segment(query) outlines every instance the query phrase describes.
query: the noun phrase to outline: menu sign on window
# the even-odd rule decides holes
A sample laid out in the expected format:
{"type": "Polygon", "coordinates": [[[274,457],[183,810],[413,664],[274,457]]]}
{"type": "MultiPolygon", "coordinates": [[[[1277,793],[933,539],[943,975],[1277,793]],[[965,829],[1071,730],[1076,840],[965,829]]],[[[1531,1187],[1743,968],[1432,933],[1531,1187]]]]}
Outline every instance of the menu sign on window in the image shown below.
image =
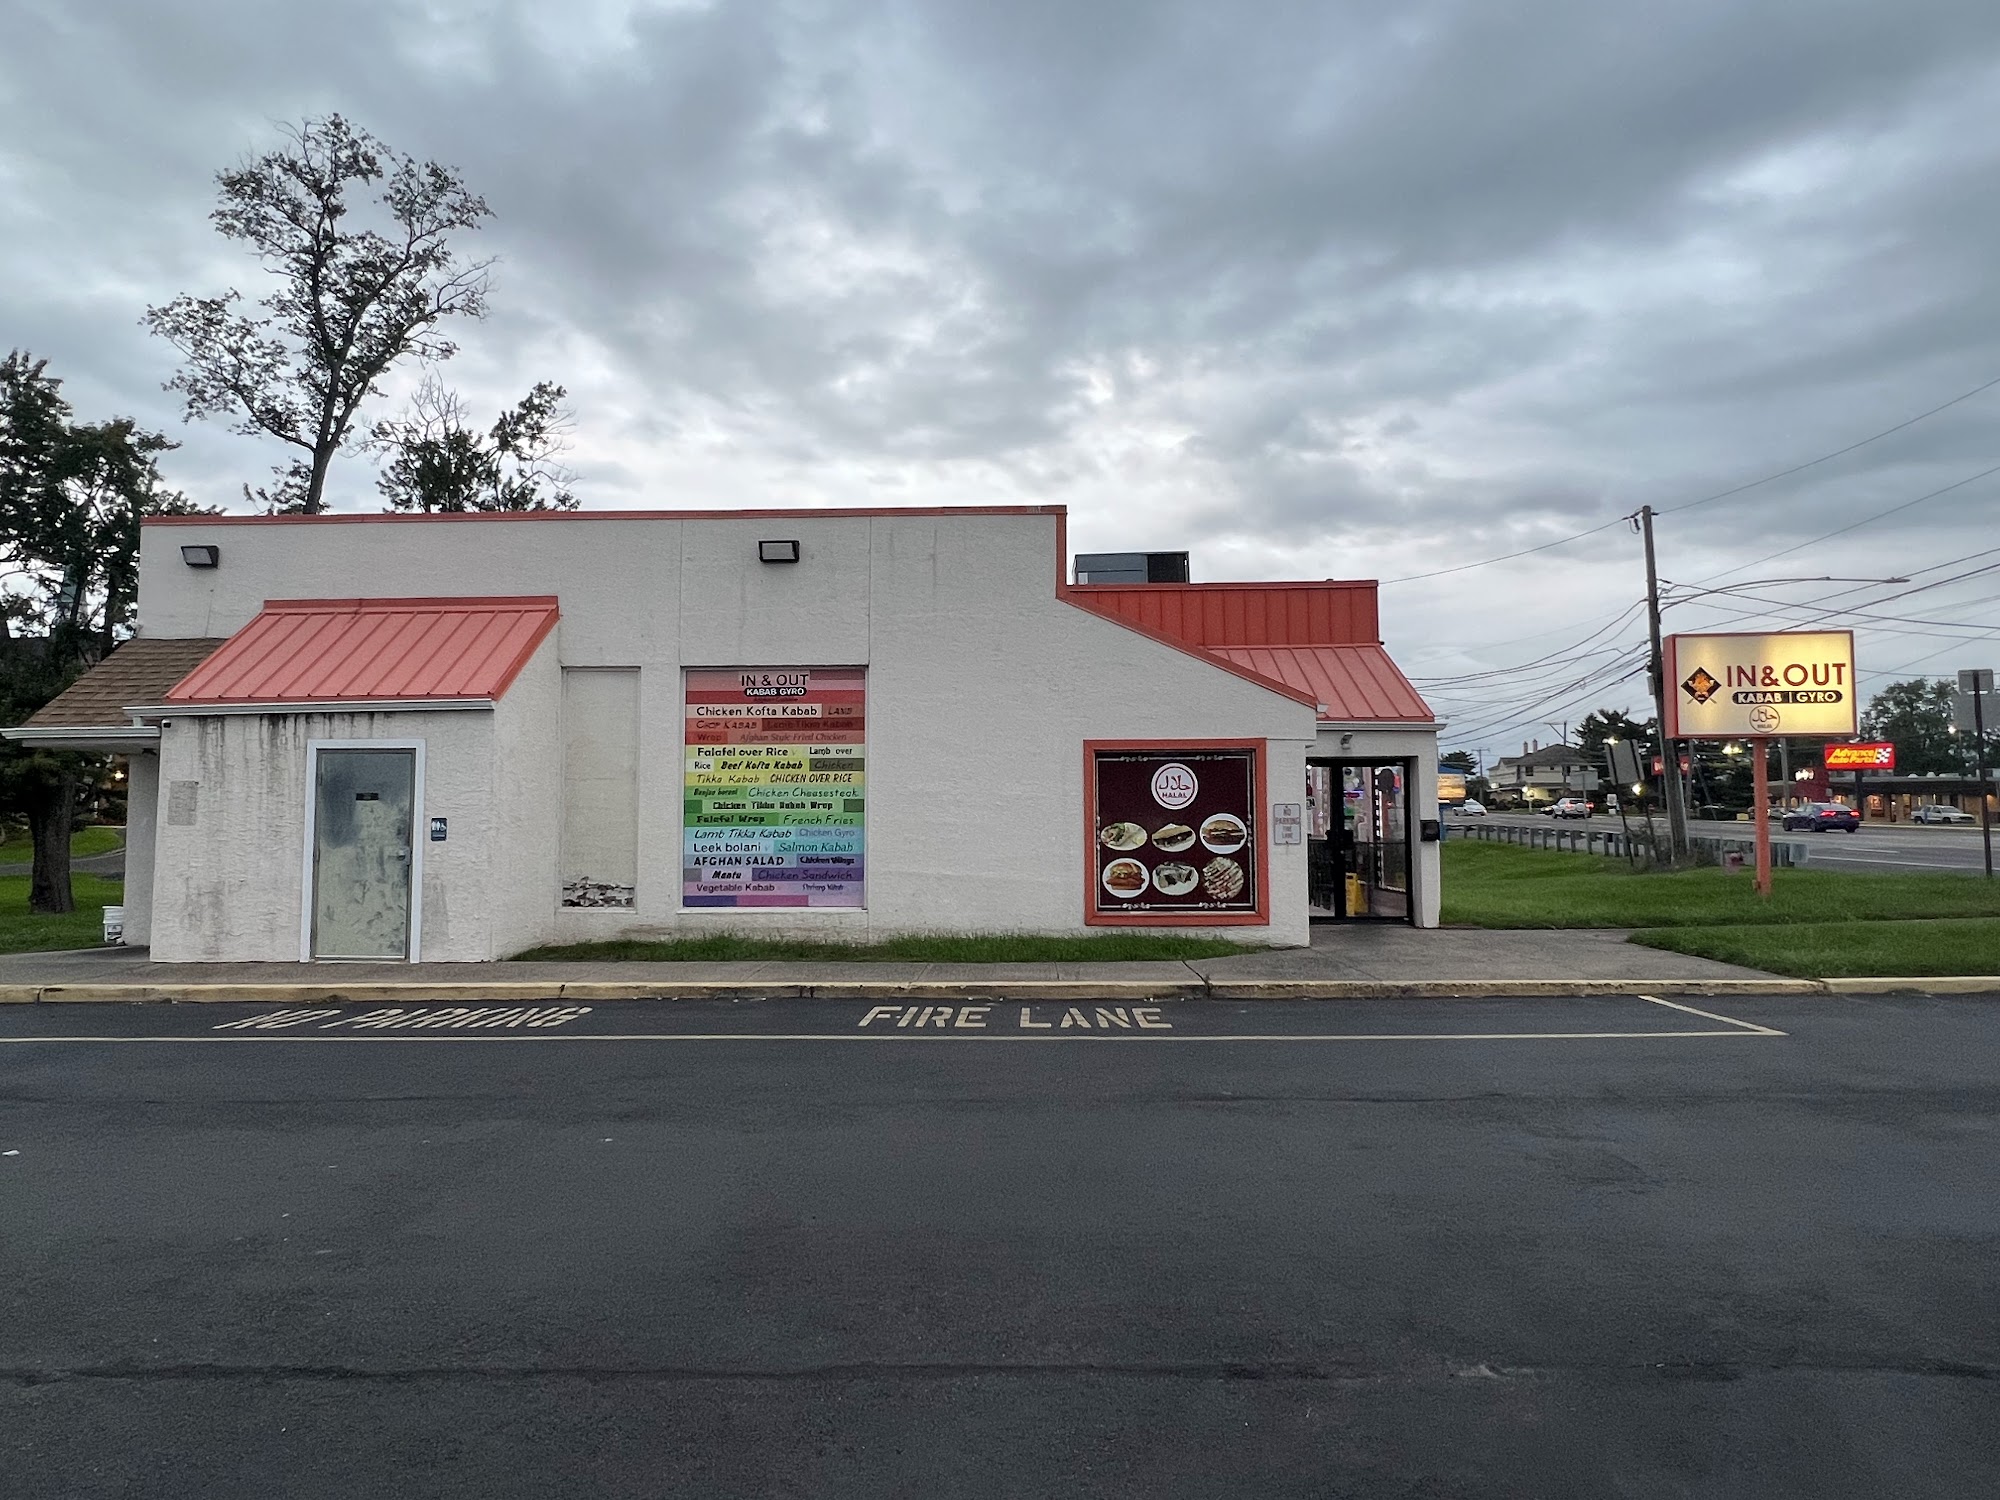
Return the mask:
{"type": "Polygon", "coordinates": [[[1101,915],[1150,914],[1255,913],[1259,908],[1255,809],[1257,805],[1255,750],[1191,750],[1097,751],[1093,758],[1095,821],[1093,845],[1096,909],[1101,915]]]}
{"type": "Polygon", "coordinates": [[[864,905],[865,677],[862,669],[687,670],[685,707],[683,904],[687,907],[860,907],[864,905]]]}

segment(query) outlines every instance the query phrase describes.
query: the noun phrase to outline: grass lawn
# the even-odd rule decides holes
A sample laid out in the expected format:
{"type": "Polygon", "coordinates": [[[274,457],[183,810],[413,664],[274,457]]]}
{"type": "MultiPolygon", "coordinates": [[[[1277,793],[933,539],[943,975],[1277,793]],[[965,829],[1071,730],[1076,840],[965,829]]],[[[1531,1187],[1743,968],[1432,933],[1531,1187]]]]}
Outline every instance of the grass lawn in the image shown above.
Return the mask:
{"type": "Polygon", "coordinates": [[[1666,873],[1634,873],[1623,861],[1465,840],[1445,843],[1442,920],[1447,924],[1502,928],[1615,927],[1647,928],[1722,927],[1775,924],[1818,924],[1942,917],[2000,917],[2000,883],[1956,874],[1854,873],[1806,868],[1774,870],[1772,900],[1758,900],[1749,870],[1729,872],[1713,867],[1666,873]]]}
{"type": "Polygon", "coordinates": [[[1637,932],[1630,941],[1643,945],[1799,977],[1925,977],[2000,974],[2000,918],[1927,921],[1879,921],[1662,929],[1637,932]]]}
{"type": "Polygon", "coordinates": [[[123,883],[75,873],[72,886],[78,910],[63,916],[32,916],[28,910],[29,876],[0,876],[0,952],[38,951],[101,946],[102,933],[102,906],[122,904],[123,883]]]}
{"type": "Polygon", "coordinates": [[[1162,961],[1217,957],[1254,950],[1233,942],[1168,934],[1120,932],[1080,937],[1031,935],[926,935],[902,937],[865,945],[799,940],[766,939],[719,934],[697,938],[655,941],[622,940],[543,947],[514,956],[519,960],[686,961],[818,961],[952,963],[1012,963],[1162,961]]]}
{"type": "MultiPolygon", "coordinates": [[[[77,858],[112,852],[124,844],[124,829],[99,826],[92,826],[77,830],[71,838],[71,858],[77,858]]],[[[32,845],[24,845],[24,859],[32,859],[32,845]]]]}
{"type": "MultiPolygon", "coordinates": [[[[107,853],[123,847],[125,831],[121,828],[90,826],[75,830],[71,840],[72,859],[107,853]]],[[[33,860],[33,845],[25,828],[9,828],[5,842],[0,844],[0,864],[27,864],[33,860]]]]}

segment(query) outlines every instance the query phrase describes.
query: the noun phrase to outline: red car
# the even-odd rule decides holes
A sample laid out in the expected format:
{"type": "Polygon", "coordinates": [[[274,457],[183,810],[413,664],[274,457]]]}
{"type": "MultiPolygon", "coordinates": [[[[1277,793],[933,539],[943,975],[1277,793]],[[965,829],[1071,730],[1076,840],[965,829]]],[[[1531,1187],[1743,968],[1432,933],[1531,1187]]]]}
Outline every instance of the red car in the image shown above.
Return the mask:
{"type": "Polygon", "coordinates": [[[1821,802],[1805,804],[1790,811],[1783,817],[1783,830],[1822,831],[1839,828],[1851,833],[1858,831],[1860,819],[1855,809],[1841,804],[1821,802]]]}

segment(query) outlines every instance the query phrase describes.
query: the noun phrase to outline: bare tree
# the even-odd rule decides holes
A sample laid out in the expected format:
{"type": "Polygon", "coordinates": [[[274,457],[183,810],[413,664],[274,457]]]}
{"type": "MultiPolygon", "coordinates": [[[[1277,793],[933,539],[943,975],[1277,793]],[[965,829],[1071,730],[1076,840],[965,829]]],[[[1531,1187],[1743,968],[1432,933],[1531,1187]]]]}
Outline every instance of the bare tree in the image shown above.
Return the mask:
{"type": "Polygon", "coordinates": [[[395,510],[434,512],[575,509],[578,503],[569,488],[576,476],[558,461],[568,445],[573,415],[561,405],[566,389],[551,382],[538,382],[523,399],[483,433],[472,428],[465,403],[431,372],[421,384],[402,418],[375,423],[367,445],[387,455],[377,486],[395,510]]]}
{"type": "Polygon", "coordinates": [[[243,294],[233,289],[205,298],[184,294],[146,312],[145,323],[180,350],[187,363],[166,388],[183,393],[186,417],[233,416],[239,433],[271,435],[299,450],[274,488],[253,494],[274,509],[320,512],[330,460],[354,439],[358,411],[390,367],[409,355],[433,362],[449,359],[457,347],[437,330],[445,318],[484,316],[491,260],[460,265],[448,244],[453,231],[474,229],[491,212],[451,168],[398,155],[370,134],[334,115],[287,128],[289,146],[218,174],[221,201],[210,217],[221,235],[249,246],[278,284],[252,314],[238,310],[243,294]],[[349,191],[378,185],[381,229],[350,225],[349,191]]]}

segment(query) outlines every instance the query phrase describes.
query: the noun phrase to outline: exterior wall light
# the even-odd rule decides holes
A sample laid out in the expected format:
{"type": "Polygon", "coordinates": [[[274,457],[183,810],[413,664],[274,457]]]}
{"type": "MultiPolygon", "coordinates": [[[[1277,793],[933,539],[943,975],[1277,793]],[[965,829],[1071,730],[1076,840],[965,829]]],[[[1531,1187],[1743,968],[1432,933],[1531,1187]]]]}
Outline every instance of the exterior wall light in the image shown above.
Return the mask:
{"type": "Polygon", "coordinates": [[[758,553],[760,562],[768,564],[796,564],[800,559],[800,544],[798,540],[759,540],[758,553]]]}
{"type": "Polygon", "coordinates": [[[180,551],[183,562],[189,567],[200,568],[213,568],[219,565],[219,546],[211,544],[182,545],[180,551]]]}

